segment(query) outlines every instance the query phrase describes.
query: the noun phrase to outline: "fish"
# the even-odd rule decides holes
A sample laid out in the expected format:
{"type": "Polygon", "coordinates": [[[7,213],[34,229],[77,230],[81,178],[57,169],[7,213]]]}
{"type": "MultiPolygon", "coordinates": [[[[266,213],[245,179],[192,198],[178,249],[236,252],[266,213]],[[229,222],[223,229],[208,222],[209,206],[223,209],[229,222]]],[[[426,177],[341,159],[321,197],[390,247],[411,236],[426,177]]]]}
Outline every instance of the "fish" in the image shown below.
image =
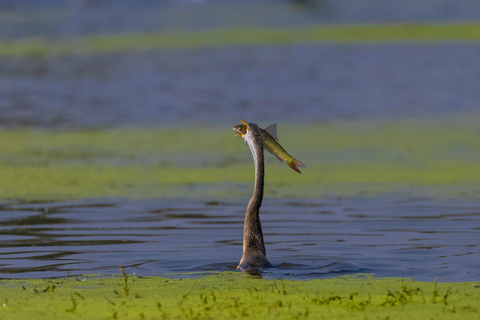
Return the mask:
{"type": "MultiPolygon", "coordinates": [[[[275,156],[280,162],[284,162],[291,168],[296,172],[301,173],[298,167],[305,168],[305,164],[291,156],[279,143],[277,134],[276,129],[276,123],[264,129],[261,129],[263,137],[264,145],[264,149],[275,156]]],[[[238,120],[244,124],[235,126],[233,129],[237,134],[236,137],[242,137],[247,134],[248,128],[248,123],[240,119],[238,120]]]]}

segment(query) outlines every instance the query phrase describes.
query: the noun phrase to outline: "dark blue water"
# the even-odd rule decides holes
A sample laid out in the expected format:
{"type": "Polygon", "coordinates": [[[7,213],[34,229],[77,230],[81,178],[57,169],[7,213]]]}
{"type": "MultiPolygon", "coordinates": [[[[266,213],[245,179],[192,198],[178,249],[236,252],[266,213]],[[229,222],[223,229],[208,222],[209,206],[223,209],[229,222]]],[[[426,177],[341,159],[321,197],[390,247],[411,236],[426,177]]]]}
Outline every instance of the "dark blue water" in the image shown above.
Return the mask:
{"type": "Polygon", "coordinates": [[[264,123],[295,122],[320,122],[337,120],[445,117],[465,112],[478,112],[480,108],[480,44],[344,44],[302,44],[287,46],[266,46],[219,48],[186,51],[148,52],[129,54],[32,58],[0,58],[0,127],[99,128],[126,126],[149,126],[208,125],[235,122],[237,118],[264,123]]]}
{"type": "MultiPolygon", "coordinates": [[[[122,266],[127,272],[142,275],[170,275],[174,273],[234,270],[242,255],[242,239],[244,212],[247,200],[226,202],[211,201],[207,202],[177,199],[142,201],[96,201],[24,204],[3,203],[0,209],[0,278],[49,277],[86,274],[118,274],[118,266],[122,266]]],[[[261,275],[268,278],[313,279],[347,274],[368,273],[378,276],[404,277],[432,282],[437,276],[439,281],[478,281],[480,274],[480,202],[464,201],[437,201],[425,199],[401,200],[386,198],[307,200],[265,200],[261,216],[268,258],[279,267],[263,271],[261,275]]]]}

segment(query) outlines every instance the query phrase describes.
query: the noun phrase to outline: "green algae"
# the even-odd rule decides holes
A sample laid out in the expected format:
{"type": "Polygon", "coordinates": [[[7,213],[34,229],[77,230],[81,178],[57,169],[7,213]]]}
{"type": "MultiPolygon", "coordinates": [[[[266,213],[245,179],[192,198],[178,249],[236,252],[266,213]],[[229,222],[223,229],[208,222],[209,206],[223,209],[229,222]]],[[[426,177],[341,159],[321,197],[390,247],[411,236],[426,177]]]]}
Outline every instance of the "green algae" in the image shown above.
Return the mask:
{"type": "Polygon", "coordinates": [[[29,317],[40,319],[58,318],[63,319],[255,319],[446,319],[477,319],[480,315],[480,290],[475,283],[432,283],[413,281],[406,279],[386,279],[367,276],[346,277],[305,281],[281,280],[265,280],[236,273],[218,273],[197,278],[175,279],[160,277],[141,277],[124,275],[120,277],[92,277],[53,279],[1,280],[0,285],[0,317],[7,319],[23,319],[29,317]]]}
{"type": "MultiPolygon", "coordinates": [[[[253,172],[251,156],[241,139],[235,138],[231,127],[198,126],[172,129],[123,128],[106,130],[56,131],[25,129],[0,131],[0,191],[3,200],[50,200],[101,197],[128,197],[133,199],[159,197],[245,197],[250,194],[253,181],[253,172]]],[[[366,121],[338,122],[322,124],[279,124],[280,141],[289,152],[307,165],[300,176],[267,154],[266,197],[378,196],[385,193],[400,192],[422,196],[465,198],[477,197],[480,190],[480,144],[477,114],[463,117],[425,121],[409,120],[370,122],[366,121]]]]}
{"type": "Polygon", "coordinates": [[[480,23],[451,23],[449,24],[377,24],[355,25],[332,25],[296,28],[270,29],[250,28],[225,29],[188,32],[166,32],[158,34],[128,34],[88,36],[66,41],[51,41],[44,38],[29,38],[5,42],[0,42],[0,56],[36,56],[82,54],[99,54],[141,50],[190,49],[206,47],[256,45],[278,45],[317,42],[348,43],[362,42],[366,43],[391,42],[460,42],[465,41],[477,43],[480,39],[480,23]]]}

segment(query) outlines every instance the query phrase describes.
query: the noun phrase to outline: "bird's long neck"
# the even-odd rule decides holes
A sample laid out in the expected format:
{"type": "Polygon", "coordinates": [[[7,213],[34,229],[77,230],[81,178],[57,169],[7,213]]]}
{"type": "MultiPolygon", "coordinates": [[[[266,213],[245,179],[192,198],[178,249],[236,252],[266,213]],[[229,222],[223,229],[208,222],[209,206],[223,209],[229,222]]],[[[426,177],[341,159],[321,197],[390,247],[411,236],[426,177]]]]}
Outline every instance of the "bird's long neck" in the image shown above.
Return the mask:
{"type": "Polygon", "coordinates": [[[249,134],[250,136],[247,143],[251,150],[254,159],[255,171],[255,182],[253,195],[249,202],[246,212],[244,230],[243,249],[244,253],[249,250],[258,250],[266,255],[264,240],[259,215],[259,210],[263,200],[264,184],[264,161],[263,140],[263,136],[260,128],[254,124],[249,124],[249,134]]]}

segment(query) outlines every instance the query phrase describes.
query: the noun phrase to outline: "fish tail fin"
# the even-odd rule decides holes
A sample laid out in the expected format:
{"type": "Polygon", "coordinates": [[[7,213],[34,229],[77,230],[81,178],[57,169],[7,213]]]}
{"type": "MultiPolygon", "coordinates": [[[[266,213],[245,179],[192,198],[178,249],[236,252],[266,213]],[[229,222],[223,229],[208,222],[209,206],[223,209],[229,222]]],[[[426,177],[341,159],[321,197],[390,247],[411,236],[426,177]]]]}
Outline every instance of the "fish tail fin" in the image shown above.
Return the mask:
{"type": "Polygon", "coordinates": [[[297,168],[300,167],[302,168],[305,167],[305,164],[304,164],[300,161],[294,158],[293,159],[292,161],[287,163],[289,167],[296,171],[296,172],[301,173],[301,171],[297,168]]]}

